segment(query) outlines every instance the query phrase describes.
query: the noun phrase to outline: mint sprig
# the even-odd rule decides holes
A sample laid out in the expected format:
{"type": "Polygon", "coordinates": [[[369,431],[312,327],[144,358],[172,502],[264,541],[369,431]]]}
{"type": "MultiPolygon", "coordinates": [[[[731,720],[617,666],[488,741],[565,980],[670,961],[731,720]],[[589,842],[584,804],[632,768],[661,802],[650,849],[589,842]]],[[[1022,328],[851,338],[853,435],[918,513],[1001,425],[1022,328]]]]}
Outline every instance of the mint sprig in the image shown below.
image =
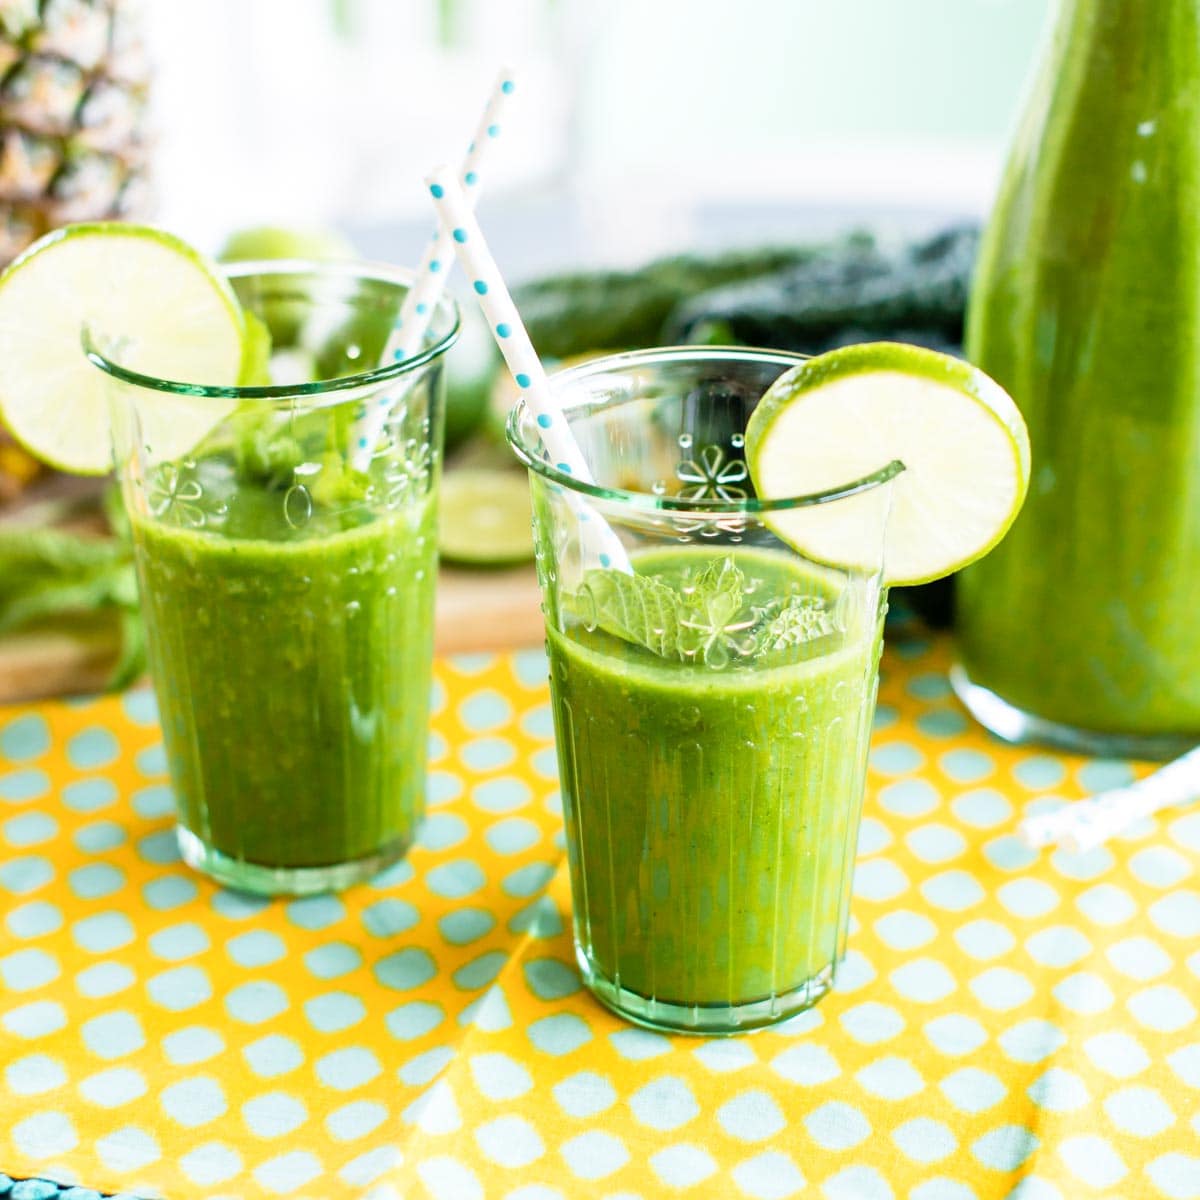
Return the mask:
{"type": "Polygon", "coordinates": [[[622,572],[614,569],[587,570],[579,590],[565,598],[566,608],[590,630],[600,630],[666,659],[704,663],[719,670],[735,659],[770,659],[773,663],[796,660],[810,642],[833,634],[837,628],[826,600],[818,596],[794,594],[755,605],[746,589],[746,576],[730,555],[710,561],[695,579],[676,589],[654,575],[622,572]]]}

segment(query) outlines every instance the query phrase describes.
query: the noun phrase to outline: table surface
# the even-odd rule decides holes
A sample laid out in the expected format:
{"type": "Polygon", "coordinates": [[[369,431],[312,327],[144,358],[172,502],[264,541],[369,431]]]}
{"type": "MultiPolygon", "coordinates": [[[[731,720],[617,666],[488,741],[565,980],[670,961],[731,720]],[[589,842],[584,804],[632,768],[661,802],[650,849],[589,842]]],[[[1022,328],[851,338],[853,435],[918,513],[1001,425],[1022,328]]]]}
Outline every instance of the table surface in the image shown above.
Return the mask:
{"type": "Polygon", "coordinates": [[[583,991],[572,958],[560,809],[544,661],[539,651],[438,661],[427,822],[408,861],[341,896],[267,903],[218,888],[180,865],[174,844],[162,746],[150,692],[0,710],[0,1170],[162,1197],[434,1197],[438,1200],[695,1197],[960,1200],[1200,1196],[1200,813],[1176,810],[1084,855],[1031,853],[1014,836],[1015,820],[1146,769],[1001,745],[969,723],[948,693],[946,640],[889,633],[856,876],[850,949],[834,990],[816,1009],[772,1030],[728,1041],[664,1037],[622,1024],[583,991]]]}

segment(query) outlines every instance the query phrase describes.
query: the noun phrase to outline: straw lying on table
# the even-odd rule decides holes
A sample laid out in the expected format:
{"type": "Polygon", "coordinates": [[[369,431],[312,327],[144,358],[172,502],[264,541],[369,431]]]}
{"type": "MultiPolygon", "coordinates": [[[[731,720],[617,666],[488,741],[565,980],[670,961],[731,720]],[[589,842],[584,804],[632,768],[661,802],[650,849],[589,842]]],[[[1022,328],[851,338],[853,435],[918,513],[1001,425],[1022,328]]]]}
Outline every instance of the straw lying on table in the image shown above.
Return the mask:
{"type": "Polygon", "coordinates": [[[1084,852],[1099,846],[1137,821],[1162,810],[1200,797],[1200,747],[1139,781],[1065,806],[1053,812],[1026,818],[1018,827],[1022,837],[1033,849],[1057,844],[1072,852],[1084,852]]]}
{"type": "MultiPolygon", "coordinates": [[[[454,264],[453,245],[449,232],[438,227],[423,258],[412,286],[406,296],[381,358],[381,365],[409,358],[420,352],[430,323],[445,288],[446,280],[454,264]]],[[[502,115],[515,86],[514,72],[505,66],[497,77],[461,167],[462,187],[470,194],[470,205],[476,202],[481,185],[481,171],[492,145],[500,136],[502,115]]],[[[408,389],[409,382],[403,379],[397,389],[382,397],[374,405],[359,410],[351,435],[351,465],[358,470],[366,470],[390,413],[408,389]]]]}
{"type": "MultiPolygon", "coordinates": [[[[448,167],[441,167],[426,180],[444,231],[448,235],[492,331],[502,355],[535,420],[547,458],[563,472],[585,482],[592,482],[591,473],[565,416],[552,391],[545,372],[464,193],[448,167]]],[[[568,499],[579,516],[585,563],[631,571],[626,551],[614,531],[577,493],[567,492],[568,499]]]]}

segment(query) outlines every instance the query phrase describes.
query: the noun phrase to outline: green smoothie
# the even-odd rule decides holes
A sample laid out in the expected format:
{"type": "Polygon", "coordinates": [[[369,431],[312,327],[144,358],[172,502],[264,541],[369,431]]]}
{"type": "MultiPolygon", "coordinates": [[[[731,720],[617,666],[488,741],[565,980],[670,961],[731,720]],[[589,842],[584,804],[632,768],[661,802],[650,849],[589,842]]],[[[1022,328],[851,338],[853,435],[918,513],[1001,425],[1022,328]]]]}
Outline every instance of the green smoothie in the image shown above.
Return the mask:
{"type": "Polygon", "coordinates": [[[1077,730],[1200,741],[1200,311],[1200,10],[1193,0],[1071,0],[1064,4],[1056,40],[1027,110],[983,249],[969,320],[968,355],[1011,392],[1026,418],[1033,451],[1033,473],[1026,507],[1005,541],[961,576],[959,620],[962,658],[970,679],[1027,713],[1077,730]]]}
{"type": "Polygon", "coordinates": [[[272,869],[314,868],[397,856],[410,843],[423,808],[435,562],[433,498],[418,495],[382,513],[365,503],[326,509],[306,490],[241,476],[231,456],[219,453],[196,462],[162,465],[145,490],[157,514],[132,521],[151,662],[181,826],[207,847],[234,863],[272,869]]]}
{"type": "Polygon", "coordinates": [[[667,591],[634,589],[573,602],[584,619],[565,634],[548,627],[551,678],[578,944],[592,988],[609,1000],[654,1022],[656,1004],[721,1009],[806,995],[811,1002],[827,988],[843,949],[880,642],[879,613],[864,613],[852,584],[777,552],[694,548],[644,552],[635,558],[635,570],[667,591]],[[667,593],[696,596],[705,569],[730,568],[741,576],[727,601],[695,605],[675,623],[667,593]],[[612,632],[630,622],[643,645],[612,632]]]}

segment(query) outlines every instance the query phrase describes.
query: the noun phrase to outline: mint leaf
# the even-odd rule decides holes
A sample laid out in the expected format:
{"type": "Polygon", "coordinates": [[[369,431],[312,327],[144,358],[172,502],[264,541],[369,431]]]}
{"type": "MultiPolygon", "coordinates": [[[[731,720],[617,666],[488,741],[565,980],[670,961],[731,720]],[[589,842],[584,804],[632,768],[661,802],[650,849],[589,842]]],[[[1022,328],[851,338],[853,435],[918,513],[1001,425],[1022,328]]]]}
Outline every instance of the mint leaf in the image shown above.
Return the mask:
{"type": "Polygon", "coordinates": [[[569,609],[575,612],[589,629],[600,629],[622,640],[641,646],[662,657],[675,657],[679,652],[679,611],[682,597],[654,576],[624,573],[613,569],[594,569],[586,572],[580,590],[567,599],[569,609]]]}
{"type": "Polygon", "coordinates": [[[762,655],[781,653],[798,648],[814,640],[833,634],[836,628],[829,610],[821,599],[813,596],[792,595],[773,611],[764,611],[765,622],[758,627],[755,636],[755,652],[762,655]]]}

